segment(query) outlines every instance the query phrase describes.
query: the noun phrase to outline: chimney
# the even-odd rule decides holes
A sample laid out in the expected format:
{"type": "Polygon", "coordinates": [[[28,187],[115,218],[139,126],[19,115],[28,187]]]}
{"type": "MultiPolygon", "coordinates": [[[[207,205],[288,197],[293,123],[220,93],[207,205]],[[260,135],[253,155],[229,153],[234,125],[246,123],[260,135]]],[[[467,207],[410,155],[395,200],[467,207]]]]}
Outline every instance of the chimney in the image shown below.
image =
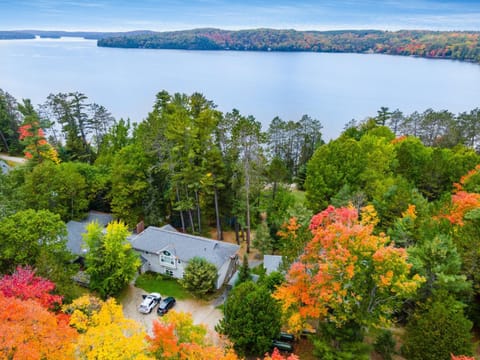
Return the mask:
{"type": "Polygon", "coordinates": [[[144,226],[144,222],[143,220],[139,222],[136,226],[136,233],[139,234],[144,231],[145,225],[144,226]]]}

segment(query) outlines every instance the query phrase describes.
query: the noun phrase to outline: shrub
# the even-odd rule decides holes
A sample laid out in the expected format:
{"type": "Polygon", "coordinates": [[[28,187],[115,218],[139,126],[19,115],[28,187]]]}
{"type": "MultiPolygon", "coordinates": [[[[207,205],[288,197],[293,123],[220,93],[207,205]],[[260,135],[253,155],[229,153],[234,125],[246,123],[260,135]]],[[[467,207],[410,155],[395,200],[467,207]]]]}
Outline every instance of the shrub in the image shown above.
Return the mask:
{"type": "Polygon", "coordinates": [[[471,331],[473,323],[464,317],[462,304],[450,297],[444,297],[429,302],[415,313],[407,325],[402,350],[403,354],[410,360],[451,360],[451,353],[468,355],[472,355],[471,331]]]}
{"type": "Polygon", "coordinates": [[[396,343],[391,332],[392,331],[385,330],[378,336],[374,345],[374,349],[377,353],[381,355],[384,360],[391,360],[393,355],[395,351],[395,347],[396,343]]]}
{"type": "Polygon", "coordinates": [[[186,289],[197,296],[203,296],[210,292],[213,292],[216,288],[217,270],[215,266],[207,261],[206,259],[198,257],[194,257],[185,268],[183,278],[181,282],[186,289]]]}

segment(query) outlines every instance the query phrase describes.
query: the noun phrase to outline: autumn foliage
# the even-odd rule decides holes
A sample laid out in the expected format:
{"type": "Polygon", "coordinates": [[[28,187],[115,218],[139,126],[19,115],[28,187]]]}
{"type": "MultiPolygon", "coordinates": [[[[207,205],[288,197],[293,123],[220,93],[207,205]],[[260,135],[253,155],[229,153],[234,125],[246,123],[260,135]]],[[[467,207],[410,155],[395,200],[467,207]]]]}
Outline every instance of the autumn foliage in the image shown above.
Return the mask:
{"type": "Polygon", "coordinates": [[[340,327],[351,321],[362,326],[380,325],[388,323],[388,319],[398,302],[408,296],[413,295],[423,280],[420,276],[409,277],[411,265],[407,263],[407,251],[389,245],[390,239],[383,234],[377,235],[373,233],[377,219],[373,207],[364,208],[361,219],[355,209],[350,207],[336,208],[331,206],[312,218],[310,226],[313,238],[306,246],[298,261],[291,266],[287,278],[288,282],[277,290],[274,297],[281,301],[290,330],[297,333],[308,326],[310,319],[326,320],[340,327]]]}
{"type": "Polygon", "coordinates": [[[14,297],[22,300],[33,299],[39,302],[41,306],[45,307],[47,309],[52,309],[61,304],[62,302],[62,296],[52,294],[55,288],[55,284],[52,282],[41,277],[35,276],[35,271],[29,267],[24,268],[19,266],[12,275],[4,275],[0,280],[0,292],[6,297],[14,297]]]}
{"type": "Polygon", "coordinates": [[[146,334],[141,324],[131,319],[126,319],[123,314],[121,305],[117,304],[113,298],[104,302],[94,297],[86,295],[76,300],[70,305],[64,307],[64,311],[71,314],[70,325],[81,333],[76,344],[75,351],[81,358],[105,360],[114,359],[130,359],[141,360],[150,358],[146,355],[146,334]]]}
{"type": "Polygon", "coordinates": [[[178,312],[174,311],[170,311],[167,315],[160,319],[153,322],[153,336],[148,336],[148,340],[150,344],[149,351],[158,358],[170,360],[204,360],[214,360],[218,359],[223,360],[237,360],[238,358],[233,351],[226,351],[219,347],[213,346],[206,338],[207,331],[205,325],[194,325],[191,314],[178,312]]]}
{"type": "Polygon", "coordinates": [[[473,357],[468,356],[460,355],[457,356],[452,354],[451,356],[451,360],[475,360],[475,358],[473,357]]]}
{"type": "Polygon", "coordinates": [[[14,297],[7,297],[0,292],[0,358],[7,359],[21,360],[26,359],[32,360],[49,359],[60,360],[73,358],[74,342],[77,336],[77,332],[68,325],[68,317],[63,314],[56,315],[50,312],[46,309],[37,301],[30,299],[21,299],[14,297]]]}
{"type": "Polygon", "coordinates": [[[459,183],[454,183],[455,193],[452,195],[451,206],[448,212],[443,217],[449,220],[451,224],[462,226],[464,223],[464,218],[467,213],[473,210],[480,208],[480,193],[470,192],[465,189],[465,188],[471,178],[480,174],[480,164],[460,179],[459,183]]]}
{"type": "Polygon", "coordinates": [[[38,122],[32,122],[23,125],[19,127],[19,138],[25,146],[24,154],[27,159],[36,159],[39,163],[44,159],[50,160],[58,164],[60,162],[57,151],[49,144],[45,137],[45,134],[43,130],[39,125],[38,122]]]}

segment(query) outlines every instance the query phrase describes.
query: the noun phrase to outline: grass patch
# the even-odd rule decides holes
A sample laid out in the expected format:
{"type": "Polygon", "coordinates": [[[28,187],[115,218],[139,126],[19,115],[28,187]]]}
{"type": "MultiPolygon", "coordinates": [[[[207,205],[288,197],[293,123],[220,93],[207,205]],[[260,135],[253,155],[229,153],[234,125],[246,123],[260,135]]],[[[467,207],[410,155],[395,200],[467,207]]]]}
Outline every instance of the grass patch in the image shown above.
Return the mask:
{"type": "Polygon", "coordinates": [[[306,196],[305,191],[296,190],[292,190],[291,194],[293,195],[295,199],[295,203],[304,205],[306,202],[306,196]]]}
{"type": "Polygon", "coordinates": [[[164,297],[168,296],[172,296],[180,300],[192,298],[192,296],[176,279],[164,276],[160,274],[150,273],[146,273],[138,276],[134,285],[148,292],[158,292],[164,297]]]}

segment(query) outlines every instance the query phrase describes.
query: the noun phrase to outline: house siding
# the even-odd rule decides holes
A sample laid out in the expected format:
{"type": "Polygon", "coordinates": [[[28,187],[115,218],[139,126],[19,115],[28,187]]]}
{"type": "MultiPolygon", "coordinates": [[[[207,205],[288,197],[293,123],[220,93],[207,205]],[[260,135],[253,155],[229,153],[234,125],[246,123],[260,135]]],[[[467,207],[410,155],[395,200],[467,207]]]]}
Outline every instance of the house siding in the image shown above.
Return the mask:
{"type": "Polygon", "coordinates": [[[175,278],[179,279],[183,278],[184,268],[182,263],[177,262],[175,266],[170,265],[166,266],[161,263],[159,254],[146,252],[140,252],[140,254],[147,260],[146,264],[142,268],[143,271],[150,271],[166,275],[169,275],[175,278]],[[167,270],[171,271],[170,275],[167,270]]]}

